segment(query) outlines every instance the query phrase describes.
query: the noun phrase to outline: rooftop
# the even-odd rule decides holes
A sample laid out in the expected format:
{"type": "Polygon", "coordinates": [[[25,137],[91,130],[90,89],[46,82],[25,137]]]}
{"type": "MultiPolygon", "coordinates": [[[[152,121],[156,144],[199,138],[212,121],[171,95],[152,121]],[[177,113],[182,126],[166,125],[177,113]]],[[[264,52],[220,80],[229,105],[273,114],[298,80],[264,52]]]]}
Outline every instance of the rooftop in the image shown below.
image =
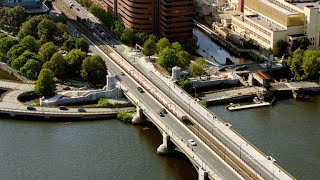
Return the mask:
{"type": "MultiPolygon", "coordinates": [[[[248,15],[244,17],[248,19],[249,19],[264,27],[265,28],[275,32],[277,31],[281,31],[286,30],[286,29],[276,24],[272,23],[269,21],[268,21],[264,18],[258,15],[248,15]]],[[[233,16],[241,20],[241,16],[243,15],[237,15],[239,16],[235,15],[237,16],[233,16]]]]}
{"type": "Polygon", "coordinates": [[[301,9],[305,9],[303,8],[307,6],[310,8],[320,8],[320,2],[319,4],[320,0],[319,2],[307,2],[295,3],[291,3],[301,9]]]}
{"type": "Polygon", "coordinates": [[[264,3],[264,4],[269,6],[274,9],[283,13],[287,15],[296,14],[296,12],[293,12],[278,5],[271,2],[272,1],[266,0],[258,0],[263,3],[264,3]]]}

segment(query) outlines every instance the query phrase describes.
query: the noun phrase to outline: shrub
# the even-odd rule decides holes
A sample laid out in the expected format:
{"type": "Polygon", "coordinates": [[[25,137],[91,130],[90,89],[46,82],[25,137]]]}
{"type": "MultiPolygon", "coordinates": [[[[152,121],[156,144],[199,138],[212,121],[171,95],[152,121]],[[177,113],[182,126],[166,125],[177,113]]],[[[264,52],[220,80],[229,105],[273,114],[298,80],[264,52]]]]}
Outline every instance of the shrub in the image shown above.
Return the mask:
{"type": "Polygon", "coordinates": [[[100,98],[98,101],[98,105],[102,107],[110,108],[113,107],[113,104],[108,101],[108,100],[104,98],[100,98]]]}
{"type": "Polygon", "coordinates": [[[131,121],[133,117],[134,116],[130,113],[126,112],[118,112],[117,115],[117,119],[128,123],[131,123],[131,121]]]}

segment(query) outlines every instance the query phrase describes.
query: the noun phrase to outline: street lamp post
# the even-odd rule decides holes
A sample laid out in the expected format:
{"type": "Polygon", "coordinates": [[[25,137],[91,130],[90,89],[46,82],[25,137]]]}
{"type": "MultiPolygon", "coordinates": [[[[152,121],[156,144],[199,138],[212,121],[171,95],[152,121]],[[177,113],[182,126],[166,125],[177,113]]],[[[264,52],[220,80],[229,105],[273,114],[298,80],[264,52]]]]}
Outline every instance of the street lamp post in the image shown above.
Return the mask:
{"type": "Polygon", "coordinates": [[[193,87],[193,88],[195,91],[195,99],[197,95],[196,92],[196,87],[193,87]]]}

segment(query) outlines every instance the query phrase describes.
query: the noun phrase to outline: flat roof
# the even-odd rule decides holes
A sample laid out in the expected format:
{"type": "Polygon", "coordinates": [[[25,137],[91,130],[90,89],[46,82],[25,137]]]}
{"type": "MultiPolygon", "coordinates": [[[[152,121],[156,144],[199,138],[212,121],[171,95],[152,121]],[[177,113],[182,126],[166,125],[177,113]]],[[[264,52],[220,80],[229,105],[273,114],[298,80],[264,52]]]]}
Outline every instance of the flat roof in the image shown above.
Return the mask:
{"type": "MultiPolygon", "coordinates": [[[[272,23],[269,21],[268,21],[262,17],[258,15],[246,15],[245,18],[247,18],[266,28],[267,29],[268,29],[275,32],[280,31],[286,30],[286,28],[282,28],[284,27],[278,25],[274,23],[272,23]]],[[[237,16],[233,16],[239,19],[241,19],[242,14],[237,16]]]]}
{"type": "Polygon", "coordinates": [[[261,2],[267,5],[276,10],[288,15],[296,14],[298,12],[294,12],[287,10],[289,9],[286,9],[276,4],[275,4],[268,0],[260,0],[261,2]]]}
{"type": "Polygon", "coordinates": [[[317,2],[300,2],[302,3],[298,2],[299,3],[291,3],[301,9],[305,9],[303,8],[307,6],[310,8],[320,8],[320,4],[317,2]]]}

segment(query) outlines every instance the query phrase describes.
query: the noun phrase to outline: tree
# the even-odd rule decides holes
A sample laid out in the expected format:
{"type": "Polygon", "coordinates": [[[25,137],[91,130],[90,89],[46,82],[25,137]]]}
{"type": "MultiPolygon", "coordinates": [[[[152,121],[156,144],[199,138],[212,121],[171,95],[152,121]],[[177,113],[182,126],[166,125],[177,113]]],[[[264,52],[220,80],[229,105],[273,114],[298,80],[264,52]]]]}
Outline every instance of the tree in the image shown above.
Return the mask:
{"type": "Polygon", "coordinates": [[[155,42],[159,40],[158,39],[157,36],[153,34],[149,34],[148,39],[150,39],[155,42]]]}
{"type": "Polygon", "coordinates": [[[157,61],[158,64],[163,67],[167,69],[167,68],[171,68],[175,66],[177,62],[177,58],[176,54],[174,50],[167,47],[163,49],[159,52],[159,57],[157,61]]]}
{"type": "Polygon", "coordinates": [[[303,61],[302,68],[304,72],[305,77],[308,78],[314,78],[318,77],[318,73],[320,69],[320,50],[318,49],[316,50],[307,50],[304,55],[303,61]]]}
{"type": "Polygon", "coordinates": [[[298,80],[302,79],[302,77],[304,73],[302,67],[303,60],[304,54],[304,50],[302,50],[298,48],[298,49],[294,51],[292,57],[289,57],[287,64],[289,65],[290,69],[290,70],[294,76],[295,79],[298,80]]]}
{"type": "Polygon", "coordinates": [[[196,54],[199,47],[196,42],[195,40],[190,40],[180,39],[178,42],[182,45],[183,49],[187,51],[188,53],[192,54],[196,54]]]}
{"type": "Polygon", "coordinates": [[[288,53],[288,48],[289,44],[285,41],[283,40],[279,40],[276,45],[277,49],[277,53],[276,53],[278,57],[282,57],[283,55],[288,53]]]}
{"type": "Polygon", "coordinates": [[[38,61],[38,55],[28,50],[27,50],[17,58],[12,60],[11,65],[11,67],[17,70],[21,70],[19,69],[21,68],[25,65],[27,61],[32,59],[33,60],[38,61]]]}
{"type": "Polygon", "coordinates": [[[53,37],[54,35],[53,39],[54,37],[54,42],[59,45],[63,44],[63,42],[68,38],[65,38],[69,36],[66,36],[67,32],[67,28],[66,25],[60,22],[59,22],[55,24],[56,28],[54,29],[56,29],[54,34],[53,37]]]}
{"type": "Polygon", "coordinates": [[[89,45],[87,41],[83,38],[77,38],[75,44],[75,48],[79,49],[85,52],[88,52],[89,48],[89,45]]]}
{"type": "Polygon", "coordinates": [[[114,23],[112,30],[118,39],[119,38],[120,38],[124,30],[124,26],[122,22],[120,20],[116,20],[114,23]]]}
{"type": "Polygon", "coordinates": [[[156,44],[158,54],[162,49],[169,48],[171,47],[171,44],[168,39],[164,37],[165,38],[161,38],[156,44]]]}
{"type": "Polygon", "coordinates": [[[86,53],[81,51],[80,49],[74,49],[72,50],[66,54],[65,59],[68,62],[69,66],[70,69],[69,69],[71,73],[69,75],[75,76],[79,76],[83,60],[86,58],[86,53]]]}
{"type": "Polygon", "coordinates": [[[5,37],[1,39],[0,40],[0,53],[6,54],[10,49],[13,46],[19,43],[17,39],[10,37],[5,37]]]}
{"type": "Polygon", "coordinates": [[[17,45],[12,46],[9,51],[8,51],[6,55],[7,59],[7,64],[11,65],[12,60],[16,59],[17,58],[27,50],[28,50],[28,48],[20,44],[15,44],[17,45]]]}
{"type": "Polygon", "coordinates": [[[38,25],[43,19],[47,18],[47,15],[39,15],[31,17],[28,21],[24,22],[20,28],[20,30],[18,34],[18,38],[21,39],[22,39],[26,36],[29,35],[37,38],[38,36],[37,31],[38,33],[38,25]]]}
{"type": "Polygon", "coordinates": [[[38,36],[42,42],[45,42],[53,40],[55,34],[57,29],[56,26],[56,24],[51,20],[45,18],[39,23],[37,27],[38,31],[38,36]]]}
{"type": "Polygon", "coordinates": [[[143,54],[150,57],[151,56],[156,53],[156,43],[151,39],[147,39],[149,40],[146,40],[143,46],[143,51],[142,49],[143,54]]]}
{"type": "Polygon", "coordinates": [[[50,97],[55,94],[56,85],[54,79],[54,73],[49,69],[43,68],[40,72],[40,73],[37,80],[35,84],[35,94],[36,92],[39,96],[43,96],[46,98],[50,97]]]}
{"type": "Polygon", "coordinates": [[[128,45],[132,45],[134,41],[135,36],[133,30],[130,28],[125,28],[120,37],[120,40],[124,43],[128,45]]]}
{"type": "Polygon", "coordinates": [[[93,82],[94,84],[97,82],[102,82],[104,81],[107,74],[107,69],[106,65],[104,61],[100,56],[96,55],[93,55],[95,56],[92,56],[85,58],[82,64],[81,73],[82,78],[87,81],[89,82],[93,82]]]}
{"type": "Polygon", "coordinates": [[[21,40],[20,44],[25,47],[26,47],[32,52],[37,53],[39,49],[39,42],[33,37],[29,35],[25,37],[21,40]]]}
{"type": "Polygon", "coordinates": [[[178,85],[187,92],[190,93],[192,92],[193,87],[191,82],[189,78],[185,78],[187,79],[181,79],[178,81],[178,85]]]}
{"type": "Polygon", "coordinates": [[[49,70],[53,71],[53,72],[55,76],[61,79],[62,78],[63,78],[66,72],[67,68],[67,63],[63,56],[58,52],[57,52],[51,57],[50,61],[47,61],[43,66],[43,68],[51,69],[49,70]]]}
{"type": "Polygon", "coordinates": [[[189,66],[191,61],[190,60],[191,55],[186,51],[182,50],[181,50],[177,52],[176,55],[178,60],[177,65],[183,69],[187,69],[185,68],[189,66]]]}
{"type": "Polygon", "coordinates": [[[0,39],[5,38],[3,37],[7,37],[4,33],[0,33],[0,39]]]}
{"type": "Polygon", "coordinates": [[[182,46],[181,46],[179,42],[175,42],[171,44],[171,47],[177,52],[184,50],[182,46]]]}
{"type": "Polygon", "coordinates": [[[29,59],[24,65],[24,66],[20,68],[21,73],[29,79],[33,80],[37,79],[40,69],[41,71],[41,66],[39,62],[33,59],[29,59]]]}
{"type": "Polygon", "coordinates": [[[0,22],[2,28],[8,30],[8,31],[17,32],[19,31],[19,29],[23,22],[25,22],[25,21],[27,17],[27,13],[26,11],[23,7],[17,6],[13,8],[6,8],[0,13],[2,14],[0,22]]]}
{"type": "Polygon", "coordinates": [[[190,64],[190,71],[193,76],[199,76],[201,80],[201,75],[203,75],[205,71],[206,70],[207,70],[209,66],[208,65],[207,61],[206,61],[202,58],[196,58],[195,61],[190,64]]]}
{"type": "Polygon", "coordinates": [[[308,47],[310,44],[310,42],[308,38],[304,37],[305,38],[300,38],[296,40],[293,41],[293,44],[291,48],[291,51],[294,51],[299,48],[303,50],[309,49],[308,48],[308,47]]]}
{"type": "Polygon", "coordinates": [[[134,40],[134,44],[136,44],[143,45],[144,43],[147,39],[148,38],[146,34],[142,32],[139,32],[135,34],[134,40]]]}
{"type": "Polygon", "coordinates": [[[57,52],[58,50],[57,46],[53,43],[52,42],[48,42],[44,44],[40,47],[39,52],[39,56],[42,63],[44,63],[48,61],[49,61],[53,54],[57,52]]]}
{"type": "Polygon", "coordinates": [[[75,43],[76,45],[76,38],[74,38],[70,36],[69,37],[64,43],[65,44],[63,44],[66,50],[69,51],[75,48],[76,47],[75,43]]]}

